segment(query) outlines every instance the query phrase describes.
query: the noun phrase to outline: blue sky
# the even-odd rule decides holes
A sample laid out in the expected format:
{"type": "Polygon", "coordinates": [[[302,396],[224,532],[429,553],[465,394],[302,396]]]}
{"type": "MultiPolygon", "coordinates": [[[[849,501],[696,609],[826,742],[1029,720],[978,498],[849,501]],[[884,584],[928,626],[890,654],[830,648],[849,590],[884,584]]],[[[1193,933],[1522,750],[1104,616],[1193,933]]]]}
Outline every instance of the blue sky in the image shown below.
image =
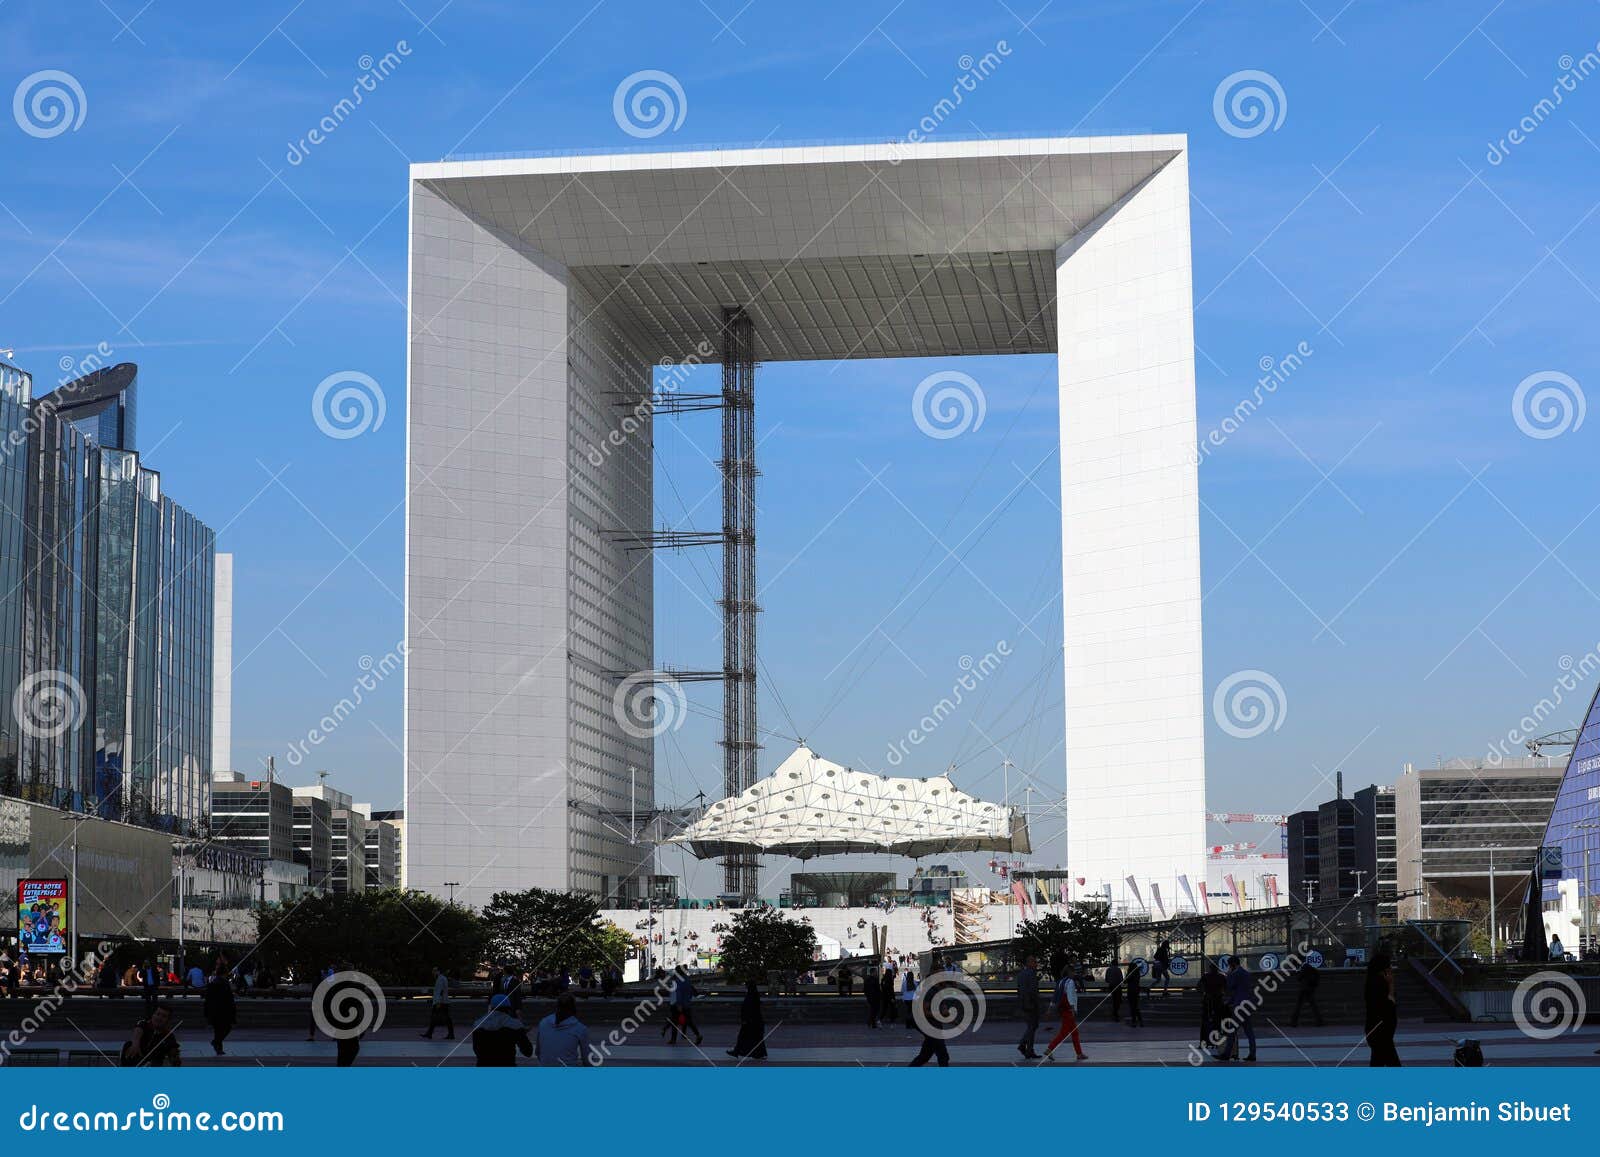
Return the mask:
{"type": "MultiPolygon", "coordinates": [[[[1596,308],[1600,303],[1600,76],[1571,80],[1600,40],[1600,8],[1592,3],[1065,3],[628,3],[524,4],[427,0],[217,6],[123,0],[69,6],[13,0],[4,6],[6,92],[43,69],[69,73],[82,91],[81,124],[51,136],[3,121],[8,173],[0,188],[0,340],[43,383],[100,343],[141,366],[141,440],[170,492],[218,530],[236,560],[235,764],[244,770],[288,749],[401,635],[406,164],[458,152],[635,147],[611,108],[619,82],[641,69],[671,72],[686,94],[683,124],[651,144],[904,136],[961,74],[960,58],[1008,44],[1007,56],[940,134],[1186,132],[1190,138],[1200,430],[1213,430],[1254,387],[1263,361],[1306,347],[1301,366],[1201,466],[1207,696],[1234,671],[1267,671],[1284,690],[1276,729],[1241,740],[1207,719],[1212,806],[1273,812],[1324,797],[1335,767],[1354,785],[1392,781],[1403,762],[1484,752],[1600,642],[1599,416],[1551,437],[1529,437],[1512,412],[1519,382],[1549,372],[1574,404],[1596,388],[1596,308]],[[327,438],[311,418],[312,391],[341,370],[371,375],[387,402],[383,424],[353,439],[327,438]],[[1212,105],[1220,84],[1243,69],[1271,75],[1282,122],[1254,136],[1226,132],[1212,105]],[[288,153],[377,59],[404,43],[399,64],[328,138],[291,164],[288,153]],[[1526,116],[1536,126],[1492,163],[1488,153],[1526,116]],[[1559,107],[1534,111],[1568,77],[1559,107]]],[[[770,366],[761,378],[763,647],[772,682],[762,719],[833,757],[873,767],[972,659],[1006,639],[1014,652],[971,707],[923,746],[928,771],[955,761],[962,787],[998,795],[1005,755],[1044,797],[1061,785],[1056,422],[1052,360],[1019,357],[962,362],[989,402],[983,427],[945,442],[922,437],[910,419],[910,392],[937,365],[921,362],[770,366]]],[[[382,806],[400,800],[400,687],[389,684],[306,763],[382,806]]],[[[709,558],[662,564],[659,660],[703,667],[717,654],[709,558]]],[[[690,506],[712,486],[713,423],[692,417],[658,432],[662,468],[690,506]]],[[[720,780],[710,729],[698,713],[663,746],[663,796],[683,798],[720,780]]],[[[1548,727],[1573,725],[1584,706],[1577,694],[1548,727]]],[[[682,513],[663,480],[661,518],[682,513]]]]}

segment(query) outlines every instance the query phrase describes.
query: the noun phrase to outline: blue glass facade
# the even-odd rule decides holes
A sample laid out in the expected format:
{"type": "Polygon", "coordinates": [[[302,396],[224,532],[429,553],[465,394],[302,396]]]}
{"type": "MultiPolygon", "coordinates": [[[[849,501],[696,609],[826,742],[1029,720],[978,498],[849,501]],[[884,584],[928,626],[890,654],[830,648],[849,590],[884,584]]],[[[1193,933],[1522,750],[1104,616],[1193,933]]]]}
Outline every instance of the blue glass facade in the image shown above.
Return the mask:
{"type": "MultiPolygon", "coordinates": [[[[1600,689],[1597,689],[1582,724],[1557,796],[1544,840],[1545,845],[1560,845],[1563,850],[1563,879],[1582,879],[1585,849],[1589,852],[1590,865],[1588,878],[1581,881],[1578,891],[1580,899],[1590,896],[1600,884],[1600,828],[1591,825],[1600,824],[1600,689]]],[[[1559,888],[1556,881],[1545,881],[1544,898],[1547,902],[1556,900],[1559,888]]]]}
{"type": "Polygon", "coordinates": [[[133,366],[127,364],[89,376],[31,403],[27,378],[0,377],[0,683],[6,717],[0,724],[0,792],[186,835],[203,835],[209,823],[214,532],[162,493],[159,474],[143,467],[136,453],[110,444],[110,435],[131,440],[131,426],[104,427],[101,438],[80,428],[116,410],[131,422],[133,366]],[[112,406],[86,413],[81,383],[96,383],[112,406]]]}
{"type": "Polygon", "coordinates": [[[130,362],[104,368],[62,385],[44,399],[92,445],[104,448],[132,451],[137,450],[137,367],[130,362]]]}

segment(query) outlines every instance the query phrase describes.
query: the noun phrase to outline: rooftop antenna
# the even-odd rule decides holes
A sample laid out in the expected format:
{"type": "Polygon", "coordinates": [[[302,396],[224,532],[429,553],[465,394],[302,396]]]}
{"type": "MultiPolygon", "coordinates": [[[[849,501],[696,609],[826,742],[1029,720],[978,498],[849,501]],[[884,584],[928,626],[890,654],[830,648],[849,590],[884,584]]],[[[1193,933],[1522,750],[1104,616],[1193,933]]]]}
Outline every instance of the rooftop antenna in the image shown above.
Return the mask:
{"type": "Polygon", "coordinates": [[[1344,796],[1342,770],[1336,773],[1336,799],[1343,800],[1344,796]]]}

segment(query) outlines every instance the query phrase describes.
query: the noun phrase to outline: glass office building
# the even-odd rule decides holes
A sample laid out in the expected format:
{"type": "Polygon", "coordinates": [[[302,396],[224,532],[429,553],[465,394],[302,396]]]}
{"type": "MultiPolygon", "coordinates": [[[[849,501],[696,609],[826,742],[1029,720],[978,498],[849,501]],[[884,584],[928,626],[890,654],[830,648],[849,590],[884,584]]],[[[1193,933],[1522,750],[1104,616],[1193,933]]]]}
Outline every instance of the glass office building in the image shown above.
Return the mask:
{"type": "Polygon", "coordinates": [[[1586,939],[1600,935],[1600,912],[1591,899],[1600,883],[1600,689],[1597,689],[1580,728],[1556,797],[1544,840],[1546,846],[1561,846],[1563,865],[1561,879],[1545,880],[1544,899],[1547,905],[1558,899],[1560,881],[1577,880],[1576,900],[1581,907],[1587,928],[1579,932],[1586,939]]]}
{"type": "Polygon", "coordinates": [[[98,447],[130,451],[136,450],[137,404],[137,366],[132,363],[121,363],[100,369],[67,383],[41,400],[82,434],[87,441],[98,447]]]}
{"type": "Polygon", "coordinates": [[[144,467],[132,449],[134,365],[124,364],[97,371],[34,400],[26,373],[0,367],[0,696],[7,715],[0,737],[0,793],[185,835],[203,835],[210,818],[214,533],[162,493],[160,475],[144,467]]]}

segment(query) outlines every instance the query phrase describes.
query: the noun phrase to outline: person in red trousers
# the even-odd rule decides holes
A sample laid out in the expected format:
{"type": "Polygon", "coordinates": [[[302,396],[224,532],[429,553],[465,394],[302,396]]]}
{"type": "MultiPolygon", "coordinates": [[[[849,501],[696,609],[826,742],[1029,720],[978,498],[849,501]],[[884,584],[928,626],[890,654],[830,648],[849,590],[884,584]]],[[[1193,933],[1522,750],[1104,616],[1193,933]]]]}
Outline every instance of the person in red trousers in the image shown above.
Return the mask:
{"type": "Polygon", "coordinates": [[[1055,991],[1055,998],[1060,1012],[1060,1028],[1048,1046],[1045,1054],[1046,1060],[1053,1060],[1056,1047],[1070,1036],[1079,1062],[1087,1058],[1082,1048],[1076,1016],[1078,997],[1077,986],[1066,968],[1061,968],[1055,991]]]}

